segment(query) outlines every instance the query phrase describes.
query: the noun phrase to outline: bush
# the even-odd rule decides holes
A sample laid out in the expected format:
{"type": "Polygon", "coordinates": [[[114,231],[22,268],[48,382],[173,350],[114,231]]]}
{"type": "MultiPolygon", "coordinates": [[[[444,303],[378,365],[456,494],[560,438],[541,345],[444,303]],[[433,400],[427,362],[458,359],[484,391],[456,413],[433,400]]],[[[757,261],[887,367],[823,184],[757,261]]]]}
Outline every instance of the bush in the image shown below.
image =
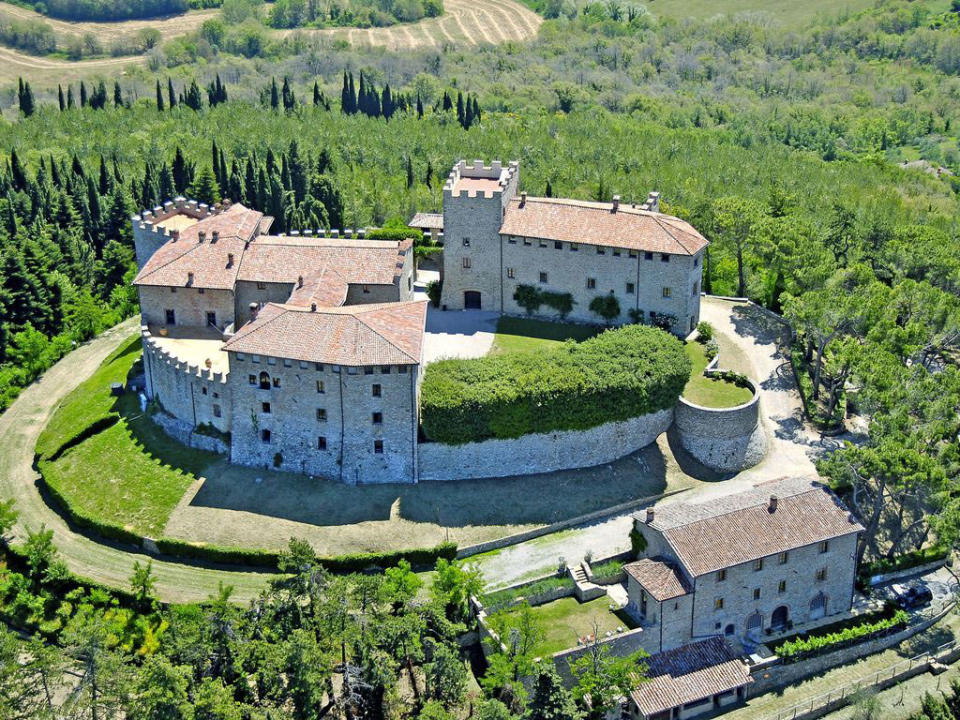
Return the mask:
{"type": "Polygon", "coordinates": [[[586,429],[614,421],[620,421],[673,407],[689,377],[691,366],[680,341],[654,328],[633,325],[607,331],[579,344],[571,342],[539,353],[514,353],[471,359],[448,359],[429,365],[422,386],[421,416],[425,436],[434,441],[457,444],[495,438],[516,438],[527,434],[586,429]]]}
{"type": "Polygon", "coordinates": [[[486,609],[503,606],[519,598],[531,598],[560,589],[568,589],[572,591],[575,586],[574,580],[566,576],[545,578],[525,585],[497,591],[483,595],[480,600],[486,609]]]}
{"type": "Polygon", "coordinates": [[[947,549],[935,546],[909,552],[890,558],[882,558],[869,562],[862,563],[859,573],[863,577],[868,578],[875,575],[889,573],[920,566],[947,558],[950,553],[947,549]]]}
{"type": "Polygon", "coordinates": [[[698,334],[698,342],[705,344],[709,343],[714,337],[714,331],[712,325],[706,321],[700,321],[696,327],[698,334]]]}
{"type": "Polygon", "coordinates": [[[513,298],[529,315],[535,312],[544,304],[556,311],[564,319],[572,310],[574,303],[571,293],[565,293],[542,291],[535,286],[519,284],[514,293],[513,298]]]}
{"type": "Polygon", "coordinates": [[[424,237],[423,232],[418,229],[403,226],[405,227],[386,227],[369,230],[366,234],[366,239],[377,240],[386,240],[401,241],[407,239],[414,239],[415,242],[422,242],[424,237]]]}
{"type": "Polygon", "coordinates": [[[595,581],[602,581],[614,579],[623,573],[623,561],[614,559],[595,565],[590,565],[595,581]]]}
{"type": "Polygon", "coordinates": [[[442,283],[438,280],[433,280],[428,283],[426,290],[427,295],[432,305],[436,308],[440,305],[442,289],[442,283]]]}
{"type": "Polygon", "coordinates": [[[898,609],[890,616],[874,621],[863,622],[830,632],[787,640],[774,648],[774,652],[786,661],[794,661],[816,654],[820,654],[848,646],[885,633],[905,625],[909,618],[907,612],[898,609]]]}

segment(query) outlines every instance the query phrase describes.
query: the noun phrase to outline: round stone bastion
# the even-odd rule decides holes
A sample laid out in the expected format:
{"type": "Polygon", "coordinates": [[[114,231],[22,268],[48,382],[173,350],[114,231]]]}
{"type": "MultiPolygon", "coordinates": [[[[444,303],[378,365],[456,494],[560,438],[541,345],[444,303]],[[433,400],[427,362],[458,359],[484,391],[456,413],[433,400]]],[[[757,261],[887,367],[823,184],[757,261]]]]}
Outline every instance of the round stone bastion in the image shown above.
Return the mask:
{"type": "Polygon", "coordinates": [[[756,464],[764,457],[767,447],[767,440],[759,415],[759,395],[757,385],[753,380],[747,378],[754,397],[746,403],[732,408],[711,408],[699,406],[680,397],[675,407],[674,426],[682,447],[700,462],[714,470],[724,473],[738,472],[756,464]]]}

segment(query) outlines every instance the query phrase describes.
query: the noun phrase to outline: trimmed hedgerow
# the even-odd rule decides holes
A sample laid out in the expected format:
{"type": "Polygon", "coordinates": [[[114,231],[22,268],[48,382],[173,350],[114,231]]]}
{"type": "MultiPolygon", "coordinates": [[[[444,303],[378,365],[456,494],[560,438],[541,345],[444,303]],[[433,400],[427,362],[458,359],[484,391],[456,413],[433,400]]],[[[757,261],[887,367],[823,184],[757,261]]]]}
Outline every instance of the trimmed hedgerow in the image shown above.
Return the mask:
{"type": "Polygon", "coordinates": [[[620,421],[673,407],[690,375],[691,365],[679,340],[659,329],[635,325],[607,331],[581,343],[568,342],[560,347],[537,353],[510,353],[479,358],[442,360],[428,366],[422,386],[421,412],[423,431],[428,439],[453,445],[493,438],[515,438],[532,433],[587,429],[612,421],[620,421]]]}
{"type": "Polygon", "coordinates": [[[480,599],[481,603],[488,609],[505,605],[519,598],[531,598],[561,589],[573,591],[575,584],[573,580],[567,576],[558,576],[546,578],[524,585],[492,592],[484,595],[480,599]]]}
{"type": "Polygon", "coordinates": [[[905,611],[898,609],[892,615],[873,621],[866,621],[840,628],[835,631],[801,637],[783,642],[774,648],[774,652],[786,662],[790,662],[846,647],[897,630],[906,625],[909,617],[905,611]]]}
{"type": "Polygon", "coordinates": [[[882,558],[869,562],[861,563],[860,575],[866,578],[876,575],[900,571],[924,565],[947,558],[949,554],[947,549],[935,546],[907,552],[892,558],[882,558]]]}

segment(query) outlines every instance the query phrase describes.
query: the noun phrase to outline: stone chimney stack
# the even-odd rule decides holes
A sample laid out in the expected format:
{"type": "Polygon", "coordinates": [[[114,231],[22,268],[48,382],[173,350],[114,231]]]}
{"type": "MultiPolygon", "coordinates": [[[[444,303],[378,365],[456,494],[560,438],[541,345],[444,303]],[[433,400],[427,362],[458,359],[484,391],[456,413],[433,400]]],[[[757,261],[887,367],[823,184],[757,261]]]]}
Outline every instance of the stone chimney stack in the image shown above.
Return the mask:
{"type": "Polygon", "coordinates": [[[194,273],[192,272],[188,272],[187,277],[187,286],[192,286],[194,282],[194,273]]]}
{"type": "Polygon", "coordinates": [[[769,506],[768,508],[770,513],[776,512],[778,504],[778,498],[772,494],[769,499],[769,506]]]}
{"type": "Polygon", "coordinates": [[[311,312],[316,312],[317,308],[317,304],[315,303],[311,303],[311,312]]]}
{"type": "Polygon", "coordinates": [[[180,231],[177,229],[171,229],[170,231],[170,235],[173,241],[175,241],[179,239],[180,231]]]}
{"type": "Polygon", "coordinates": [[[522,191],[521,194],[520,206],[521,208],[525,206],[527,199],[527,195],[526,191],[522,191]]]}
{"type": "Polygon", "coordinates": [[[297,279],[297,287],[302,289],[303,285],[303,277],[301,274],[297,279]]]}
{"type": "Polygon", "coordinates": [[[216,243],[219,239],[219,231],[214,230],[211,234],[211,241],[212,243],[216,243]]]}
{"type": "Polygon", "coordinates": [[[646,204],[649,206],[649,210],[653,212],[660,212],[660,193],[657,191],[651,191],[648,195],[646,204]]]}
{"type": "Polygon", "coordinates": [[[646,524],[650,524],[654,522],[655,516],[655,509],[652,507],[648,507],[646,510],[646,524]]]}
{"type": "Polygon", "coordinates": [[[620,195],[614,195],[612,199],[612,212],[615,213],[618,211],[620,202],[620,195]]]}
{"type": "Polygon", "coordinates": [[[234,262],[234,254],[232,253],[228,253],[227,258],[227,266],[228,268],[233,266],[234,262]]]}
{"type": "Polygon", "coordinates": [[[205,241],[206,237],[206,232],[202,230],[198,231],[198,243],[202,243],[205,241]]]}
{"type": "Polygon", "coordinates": [[[258,304],[254,302],[249,303],[249,308],[250,320],[252,321],[256,319],[258,312],[258,304]]]}

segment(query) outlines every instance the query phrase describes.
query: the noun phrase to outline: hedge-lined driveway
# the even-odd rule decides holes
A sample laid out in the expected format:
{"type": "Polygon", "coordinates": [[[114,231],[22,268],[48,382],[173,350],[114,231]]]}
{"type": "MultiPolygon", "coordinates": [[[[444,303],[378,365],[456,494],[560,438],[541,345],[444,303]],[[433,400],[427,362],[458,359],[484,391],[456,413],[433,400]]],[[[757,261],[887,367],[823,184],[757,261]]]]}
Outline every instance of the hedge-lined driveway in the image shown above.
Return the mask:
{"type": "MultiPolygon", "coordinates": [[[[135,560],[145,561],[147,556],[95,542],[71,530],[60,516],[44,502],[36,486],[38,476],[33,467],[34,450],[38,436],[61,400],[94,372],[104,359],[139,327],[139,318],[133,318],[113,328],[69,354],[46,372],[42,378],[25,390],[0,418],[0,498],[14,498],[20,515],[15,540],[22,541],[28,528],[36,530],[42,525],[54,531],[54,539],[63,559],[74,573],[94,581],[119,587],[127,587],[135,560]]],[[[157,581],[156,594],[164,601],[181,602],[203,600],[216,591],[220,582],[234,586],[236,600],[254,597],[264,585],[269,575],[261,573],[228,571],[154,560],[153,567],[157,581]]]]}

